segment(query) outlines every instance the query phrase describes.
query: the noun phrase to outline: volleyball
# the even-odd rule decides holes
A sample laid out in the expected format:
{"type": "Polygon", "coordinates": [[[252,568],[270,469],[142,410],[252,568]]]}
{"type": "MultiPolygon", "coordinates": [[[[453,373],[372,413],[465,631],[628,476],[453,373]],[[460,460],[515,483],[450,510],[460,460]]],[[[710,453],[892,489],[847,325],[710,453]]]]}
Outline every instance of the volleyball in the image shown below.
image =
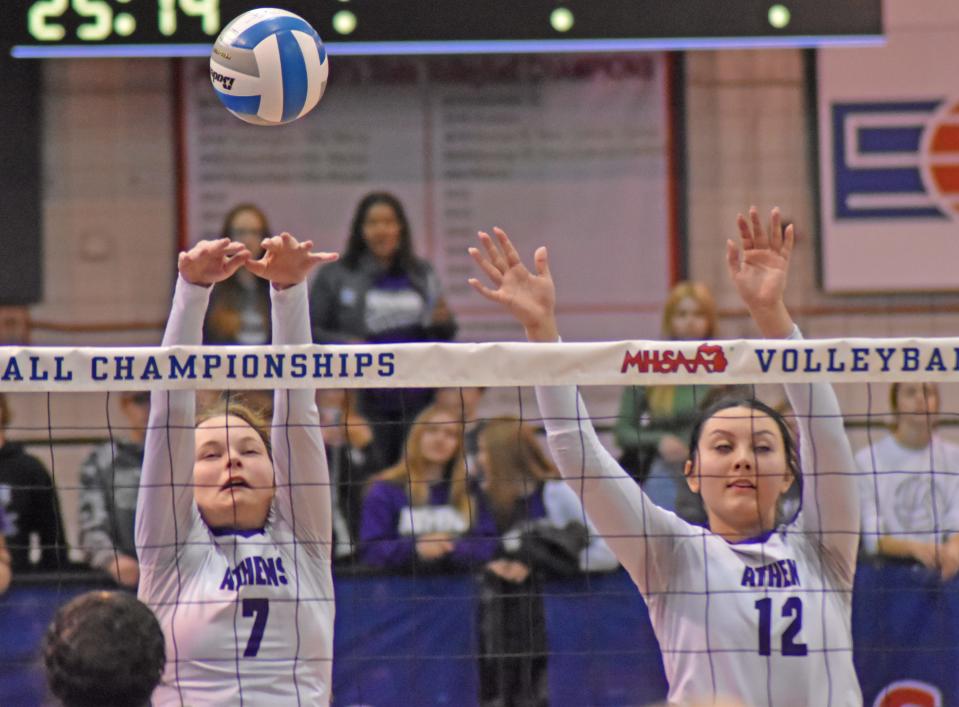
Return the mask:
{"type": "Polygon", "coordinates": [[[225,107],[238,118],[256,125],[280,125],[299,119],[308,113],[317,105],[325,90],[329,69],[325,48],[318,34],[306,20],[290,12],[274,8],[259,8],[241,14],[223,29],[214,44],[210,61],[210,77],[216,94],[225,107]]]}

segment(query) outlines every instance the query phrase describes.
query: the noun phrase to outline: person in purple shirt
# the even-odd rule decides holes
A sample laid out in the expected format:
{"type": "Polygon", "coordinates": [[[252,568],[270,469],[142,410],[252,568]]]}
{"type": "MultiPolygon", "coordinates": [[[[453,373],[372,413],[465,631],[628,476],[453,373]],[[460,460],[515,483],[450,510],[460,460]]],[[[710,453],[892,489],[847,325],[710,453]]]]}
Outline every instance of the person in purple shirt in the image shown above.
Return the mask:
{"type": "Polygon", "coordinates": [[[462,422],[454,413],[431,405],[415,419],[407,443],[403,460],[372,477],[363,503],[360,527],[360,559],[372,567],[400,569],[426,565],[441,568],[469,568],[480,565],[491,559],[496,550],[495,522],[486,514],[479,514],[471,494],[462,452],[463,436],[462,422]]]}

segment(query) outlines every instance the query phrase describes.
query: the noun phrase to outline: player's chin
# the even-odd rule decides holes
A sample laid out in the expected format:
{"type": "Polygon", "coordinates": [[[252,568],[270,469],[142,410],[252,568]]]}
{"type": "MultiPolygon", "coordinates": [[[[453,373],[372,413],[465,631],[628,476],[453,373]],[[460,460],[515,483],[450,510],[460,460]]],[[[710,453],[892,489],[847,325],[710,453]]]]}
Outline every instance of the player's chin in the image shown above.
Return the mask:
{"type": "Polygon", "coordinates": [[[759,521],[762,516],[759,500],[755,493],[749,494],[740,493],[735,495],[731,498],[727,497],[724,504],[727,517],[734,518],[741,523],[745,525],[751,525],[759,521]]]}

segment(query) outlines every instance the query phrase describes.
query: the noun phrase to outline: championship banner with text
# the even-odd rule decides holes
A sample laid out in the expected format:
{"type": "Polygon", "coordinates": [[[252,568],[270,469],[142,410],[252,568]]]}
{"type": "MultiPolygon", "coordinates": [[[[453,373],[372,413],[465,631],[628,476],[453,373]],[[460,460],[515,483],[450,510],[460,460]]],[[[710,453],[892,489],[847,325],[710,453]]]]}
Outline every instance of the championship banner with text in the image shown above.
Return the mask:
{"type": "Polygon", "coordinates": [[[924,291],[955,289],[958,281],[954,259],[959,235],[959,91],[954,70],[959,62],[956,28],[959,23],[959,4],[939,1],[923,4],[923,12],[916,12],[912,3],[887,3],[887,44],[882,47],[818,50],[818,102],[822,277],[825,290],[835,292],[924,291]]]}
{"type": "Polygon", "coordinates": [[[0,392],[70,392],[152,390],[448,387],[469,386],[509,387],[556,384],[595,385],[671,385],[680,377],[683,384],[777,383],[800,382],[863,383],[900,381],[955,382],[959,377],[959,338],[927,339],[735,340],[716,342],[677,342],[647,341],[535,343],[506,342],[478,344],[426,343],[381,345],[213,346],[142,347],[121,349],[0,347],[0,392]]]}

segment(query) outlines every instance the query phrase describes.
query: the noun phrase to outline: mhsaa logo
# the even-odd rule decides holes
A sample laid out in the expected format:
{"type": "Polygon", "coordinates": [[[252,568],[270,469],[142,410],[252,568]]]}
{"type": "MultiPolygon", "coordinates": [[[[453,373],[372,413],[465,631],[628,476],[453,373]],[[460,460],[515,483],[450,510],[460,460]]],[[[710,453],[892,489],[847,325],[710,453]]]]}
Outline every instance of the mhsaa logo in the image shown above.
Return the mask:
{"type": "Polygon", "coordinates": [[[721,345],[703,343],[698,346],[695,356],[690,358],[680,351],[671,350],[657,351],[642,350],[634,355],[627,350],[622,363],[621,373],[626,373],[632,366],[642,373],[650,372],[657,373],[674,373],[682,367],[688,372],[696,372],[702,370],[709,373],[716,373],[725,371],[728,363],[721,345]]]}
{"type": "Polygon", "coordinates": [[[935,686],[924,682],[912,680],[904,680],[891,683],[881,690],[873,703],[873,707],[943,707],[941,692],[935,686]]]}
{"type": "Polygon", "coordinates": [[[925,101],[833,103],[831,107],[834,179],[834,215],[837,220],[888,217],[951,219],[959,216],[959,104],[940,98],[925,101]]]}

